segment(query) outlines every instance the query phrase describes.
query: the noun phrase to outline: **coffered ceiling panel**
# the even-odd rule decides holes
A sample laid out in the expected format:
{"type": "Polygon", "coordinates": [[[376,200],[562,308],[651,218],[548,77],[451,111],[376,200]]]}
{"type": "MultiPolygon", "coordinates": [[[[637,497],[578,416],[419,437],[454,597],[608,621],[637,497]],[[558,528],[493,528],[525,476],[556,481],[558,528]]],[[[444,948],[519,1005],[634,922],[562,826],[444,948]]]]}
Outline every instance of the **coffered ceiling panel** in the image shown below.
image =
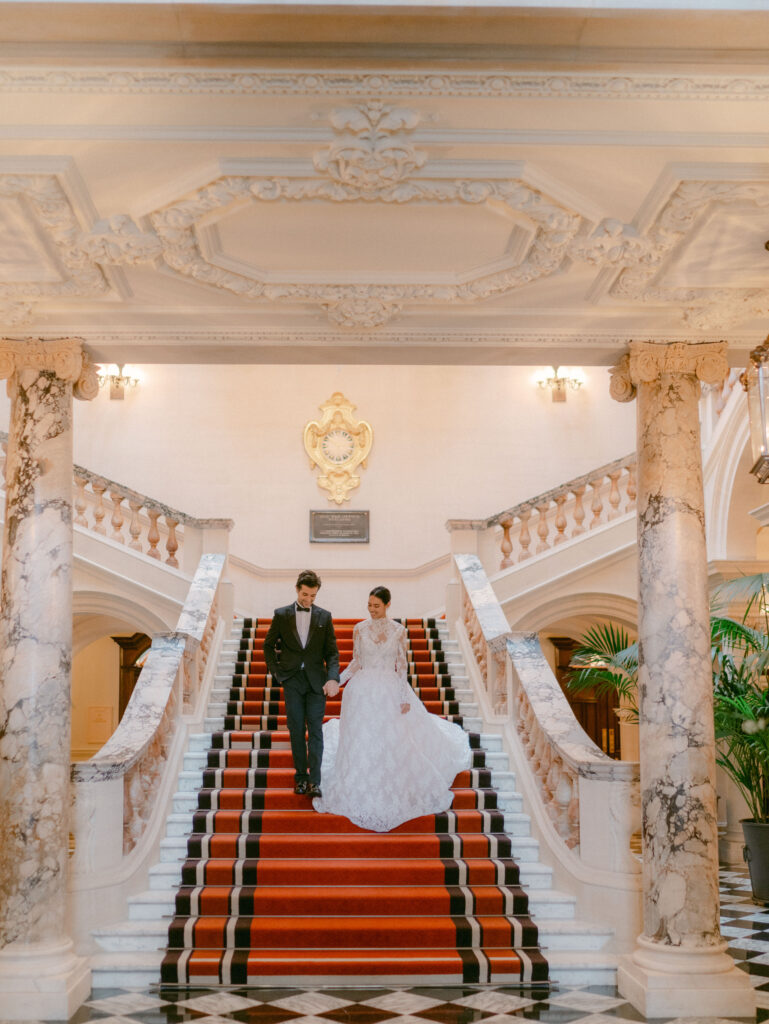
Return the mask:
{"type": "MultiPolygon", "coordinates": [[[[578,38],[571,18],[550,12],[551,50],[511,52],[494,67],[458,43],[450,61],[423,55],[406,63],[365,52],[338,60],[311,51],[257,60],[227,41],[209,58],[129,44],[113,18],[101,34],[106,60],[98,61],[99,24],[85,50],[52,38],[41,51],[20,35],[0,74],[0,329],[14,336],[80,334],[100,358],[120,362],[183,359],[609,363],[630,338],[729,340],[735,361],[765,336],[769,317],[769,130],[766,119],[769,73],[749,47],[765,28],[754,21],[729,29],[728,60],[713,47],[694,50],[677,19],[687,61],[660,47],[660,18],[641,17],[632,61],[616,48],[623,29],[607,16],[590,52],[557,40],[578,38]]],[[[698,16],[698,39],[715,38],[715,26],[698,16]]],[[[159,21],[147,46],[158,47],[164,31],[159,21]]]]}

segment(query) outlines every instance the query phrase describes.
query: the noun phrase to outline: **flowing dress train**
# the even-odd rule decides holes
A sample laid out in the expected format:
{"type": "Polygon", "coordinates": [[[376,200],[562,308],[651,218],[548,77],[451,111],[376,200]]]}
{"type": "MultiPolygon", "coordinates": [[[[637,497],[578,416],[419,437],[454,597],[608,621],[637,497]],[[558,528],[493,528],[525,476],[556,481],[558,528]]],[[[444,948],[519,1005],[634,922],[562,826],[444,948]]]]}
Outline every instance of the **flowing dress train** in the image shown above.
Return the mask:
{"type": "Polygon", "coordinates": [[[353,660],[340,678],[345,682],[340,717],[323,725],[324,749],[321,772],[322,797],[312,800],[316,811],[343,815],[361,827],[383,833],[412,818],[448,810],[452,801],[451,786],[457,774],[472,764],[468,737],[461,727],[429,713],[408,682],[408,657],[407,630],[400,624],[386,618],[362,621],[354,628],[353,660]],[[403,714],[401,704],[409,704],[409,711],[403,714]]]}

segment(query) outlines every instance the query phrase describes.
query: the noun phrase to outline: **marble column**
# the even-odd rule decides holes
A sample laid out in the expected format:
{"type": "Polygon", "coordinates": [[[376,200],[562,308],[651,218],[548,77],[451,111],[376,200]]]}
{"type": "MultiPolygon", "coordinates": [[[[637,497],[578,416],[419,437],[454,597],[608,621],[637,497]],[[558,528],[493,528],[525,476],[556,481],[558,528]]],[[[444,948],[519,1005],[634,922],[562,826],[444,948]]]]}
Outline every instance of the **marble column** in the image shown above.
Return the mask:
{"type": "Polygon", "coordinates": [[[622,402],[637,397],[639,590],[639,688],[643,858],[643,932],[632,955],[624,958],[618,971],[618,989],[646,1016],[751,1016],[755,1011],[755,994],[746,975],[734,966],[719,930],[718,849],[715,758],[707,570],[699,415],[701,383],[718,383],[727,375],[726,343],[666,344],[631,342],[629,352],[612,371],[611,395],[622,402]]]}
{"type": "Polygon", "coordinates": [[[65,920],[70,802],[70,708],[72,629],[72,397],[93,398],[99,389],[94,368],[76,339],[52,341],[0,341],[0,378],[6,378],[12,406],[5,475],[6,493],[0,612],[0,963],[1,1016],[6,1019],[67,1019],[91,991],[88,962],[74,955],[65,920]]]}

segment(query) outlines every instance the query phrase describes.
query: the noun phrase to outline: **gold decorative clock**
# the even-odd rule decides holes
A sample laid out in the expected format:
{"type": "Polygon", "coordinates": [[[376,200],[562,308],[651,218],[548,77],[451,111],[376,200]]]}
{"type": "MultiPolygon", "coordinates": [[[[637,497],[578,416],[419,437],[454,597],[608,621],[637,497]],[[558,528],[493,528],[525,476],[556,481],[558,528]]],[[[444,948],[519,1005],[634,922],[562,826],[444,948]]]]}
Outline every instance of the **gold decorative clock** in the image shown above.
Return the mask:
{"type": "Polygon", "coordinates": [[[359,467],[364,468],[372,446],[373,434],[371,426],[366,421],[357,421],[352,414],[357,407],[349,402],[341,392],[335,392],[320,408],[322,415],[319,421],[309,421],[304,428],[304,444],[312,470],[317,466],[320,470],[318,485],[328,492],[328,500],[340,505],[350,499],[350,492],[361,484],[356,471],[359,467]]]}

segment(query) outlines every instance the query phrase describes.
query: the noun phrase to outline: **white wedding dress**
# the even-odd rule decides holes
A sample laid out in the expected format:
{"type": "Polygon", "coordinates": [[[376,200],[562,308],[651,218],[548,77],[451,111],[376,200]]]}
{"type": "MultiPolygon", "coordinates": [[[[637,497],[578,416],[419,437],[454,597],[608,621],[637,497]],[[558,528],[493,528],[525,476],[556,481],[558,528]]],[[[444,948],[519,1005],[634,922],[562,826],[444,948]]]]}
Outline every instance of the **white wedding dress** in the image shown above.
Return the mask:
{"type": "Polygon", "coordinates": [[[471,765],[471,753],[467,734],[458,726],[428,712],[408,683],[408,652],[406,628],[386,618],[362,621],[354,628],[353,660],[342,675],[341,682],[349,681],[344,689],[340,718],[328,721],[323,727],[324,748],[321,772],[322,797],[312,800],[316,811],[343,815],[362,828],[380,832],[388,831],[410,819],[447,810],[452,802],[451,786],[457,774],[471,765]],[[400,705],[407,703],[410,709],[404,714],[400,705]]]}

